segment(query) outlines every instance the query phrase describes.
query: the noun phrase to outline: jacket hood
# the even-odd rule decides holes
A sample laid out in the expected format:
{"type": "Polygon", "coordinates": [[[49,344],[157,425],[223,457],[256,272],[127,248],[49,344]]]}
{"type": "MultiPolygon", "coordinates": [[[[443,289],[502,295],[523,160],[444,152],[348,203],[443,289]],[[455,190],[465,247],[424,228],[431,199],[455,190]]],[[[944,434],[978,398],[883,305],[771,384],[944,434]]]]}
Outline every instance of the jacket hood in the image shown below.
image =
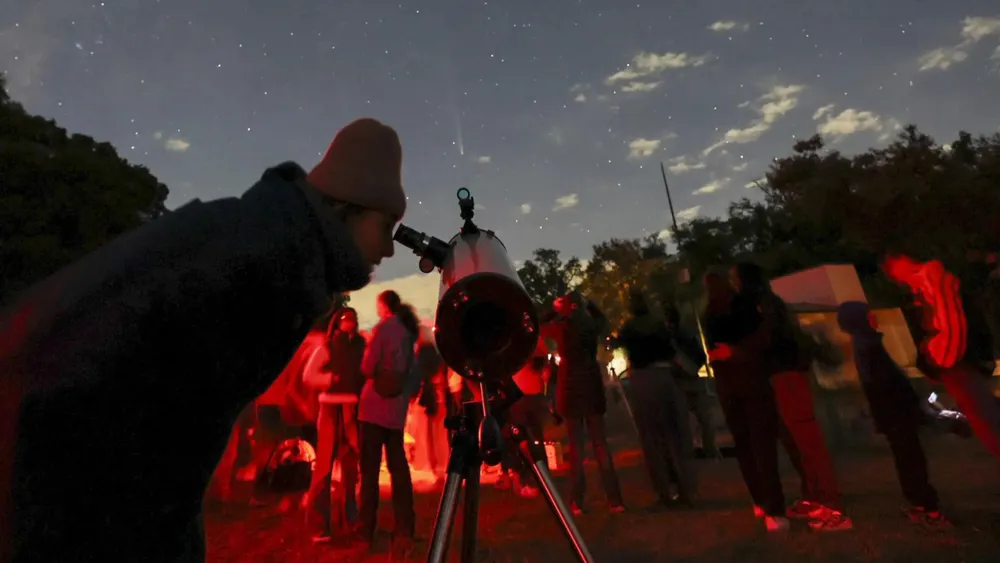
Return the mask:
{"type": "Polygon", "coordinates": [[[871,326],[869,319],[870,308],[867,303],[854,301],[849,302],[845,302],[839,305],[837,315],[837,321],[842,331],[853,336],[871,336],[879,334],[877,330],[871,326]]]}

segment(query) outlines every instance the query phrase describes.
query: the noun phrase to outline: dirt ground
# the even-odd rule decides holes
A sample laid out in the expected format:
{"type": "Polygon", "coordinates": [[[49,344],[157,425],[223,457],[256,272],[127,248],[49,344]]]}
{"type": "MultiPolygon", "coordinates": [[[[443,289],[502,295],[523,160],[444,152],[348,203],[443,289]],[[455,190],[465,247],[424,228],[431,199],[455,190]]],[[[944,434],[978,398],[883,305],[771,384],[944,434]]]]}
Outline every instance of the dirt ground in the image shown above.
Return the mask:
{"type": "MultiPolygon", "coordinates": [[[[700,461],[701,499],[696,510],[652,510],[653,499],[635,444],[622,444],[616,457],[629,511],[616,516],[606,512],[595,466],[589,466],[589,512],[577,520],[597,562],[764,562],[807,561],[844,563],[853,561],[963,563],[1000,562],[1000,477],[996,463],[974,442],[939,438],[927,442],[933,477],[955,529],[932,534],[910,523],[899,511],[903,503],[888,450],[880,443],[866,449],[838,453],[838,469],[847,506],[856,526],[852,532],[817,534],[795,522],[789,534],[767,535],[753,515],[734,460],[700,461]]],[[[252,509],[241,504],[207,510],[206,519],[210,563],[239,562],[332,562],[387,561],[388,533],[379,535],[375,554],[367,555],[330,546],[313,546],[303,528],[301,512],[282,512],[278,505],[252,509]]],[[[481,562],[570,562],[574,560],[542,498],[526,500],[484,485],[480,513],[481,562]]],[[[438,491],[417,493],[418,539],[412,561],[424,561],[438,500],[438,491]]],[[[391,529],[391,506],[384,498],[379,520],[383,529],[391,529]]],[[[790,496],[798,489],[798,480],[785,464],[785,487],[790,496]]],[[[451,558],[457,561],[457,540],[453,540],[451,558]]],[[[452,537],[460,535],[460,522],[452,537]]]]}

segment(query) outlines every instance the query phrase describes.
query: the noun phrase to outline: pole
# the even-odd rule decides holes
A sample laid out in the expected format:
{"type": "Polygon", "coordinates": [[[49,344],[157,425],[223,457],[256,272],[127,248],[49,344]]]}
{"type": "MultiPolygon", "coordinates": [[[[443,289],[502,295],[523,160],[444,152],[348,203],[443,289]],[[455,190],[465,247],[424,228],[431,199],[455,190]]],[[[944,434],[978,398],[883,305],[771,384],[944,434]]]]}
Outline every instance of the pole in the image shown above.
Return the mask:
{"type": "MultiPolygon", "coordinates": [[[[708,377],[714,377],[709,358],[707,342],[704,333],[702,324],[696,307],[693,303],[691,307],[695,319],[699,337],[706,358],[705,365],[708,377]]],[[[673,225],[673,236],[676,244],[676,236],[678,225],[667,178],[663,162],[661,160],[660,167],[673,225]]],[[[690,276],[688,271],[685,276],[690,284],[690,276]]],[[[685,266],[686,271],[688,266],[685,266]]]]}

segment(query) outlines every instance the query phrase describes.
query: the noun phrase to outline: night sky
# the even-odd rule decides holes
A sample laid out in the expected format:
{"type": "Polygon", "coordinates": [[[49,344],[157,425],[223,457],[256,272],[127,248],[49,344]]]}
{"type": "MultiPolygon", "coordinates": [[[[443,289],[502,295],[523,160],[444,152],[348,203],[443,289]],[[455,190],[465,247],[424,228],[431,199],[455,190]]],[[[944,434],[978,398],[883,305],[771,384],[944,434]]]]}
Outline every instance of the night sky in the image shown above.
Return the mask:
{"type": "MultiPolygon", "coordinates": [[[[410,204],[405,223],[446,239],[460,226],[454,190],[468,185],[479,203],[478,223],[499,232],[515,260],[527,258],[542,245],[587,257],[592,244],[611,238],[662,232],[670,224],[658,164],[665,161],[680,218],[721,214],[730,200],[756,193],[743,187],[762,176],[771,158],[788,154],[795,139],[822,132],[848,153],[886,142],[900,125],[912,122],[946,142],[961,129],[992,134],[1000,125],[1000,9],[994,0],[968,0],[945,3],[896,0],[632,2],[605,0],[431,0],[420,2],[298,0],[286,3],[264,0],[4,0],[0,16],[0,70],[6,70],[12,95],[30,111],[55,118],[63,127],[114,143],[125,158],[148,166],[170,189],[169,205],[241,194],[269,166],[288,159],[312,167],[339,128],[356,117],[372,116],[397,128],[404,146],[404,180],[410,204]]],[[[373,291],[394,286],[426,315],[433,309],[435,276],[414,277],[416,262],[404,248],[379,269],[373,291]]],[[[369,297],[358,295],[364,324],[370,324],[369,297]]]]}

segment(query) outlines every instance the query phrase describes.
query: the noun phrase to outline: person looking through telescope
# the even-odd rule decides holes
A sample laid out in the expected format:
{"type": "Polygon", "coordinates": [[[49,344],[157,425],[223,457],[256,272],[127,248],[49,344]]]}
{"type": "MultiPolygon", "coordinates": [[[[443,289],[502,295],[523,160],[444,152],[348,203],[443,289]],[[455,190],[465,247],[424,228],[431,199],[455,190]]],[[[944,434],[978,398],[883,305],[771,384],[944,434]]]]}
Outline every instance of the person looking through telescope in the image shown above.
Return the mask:
{"type": "Polygon", "coordinates": [[[192,202],[121,237],[31,287],[0,313],[0,562],[53,561],[149,562],[204,561],[205,555],[201,513],[203,495],[241,408],[268,388],[302,342],[314,319],[330,309],[331,295],[365,287],[375,266],[393,254],[392,230],[407,208],[401,180],[402,147],[395,130],[371,118],[353,122],[338,133],[321,162],[309,174],[291,161],[267,170],[256,184],[238,198],[192,202]]]}
{"type": "Polygon", "coordinates": [[[625,510],[619,481],[607,441],[604,418],[607,407],[602,372],[597,359],[598,343],[608,324],[607,320],[594,303],[585,301],[580,293],[572,292],[555,300],[554,307],[555,318],[542,326],[540,336],[555,341],[560,360],[556,385],[556,411],[564,418],[569,438],[569,455],[571,467],[571,509],[575,515],[583,512],[586,487],[584,467],[584,429],[590,438],[611,512],[619,513],[625,510]]]}

